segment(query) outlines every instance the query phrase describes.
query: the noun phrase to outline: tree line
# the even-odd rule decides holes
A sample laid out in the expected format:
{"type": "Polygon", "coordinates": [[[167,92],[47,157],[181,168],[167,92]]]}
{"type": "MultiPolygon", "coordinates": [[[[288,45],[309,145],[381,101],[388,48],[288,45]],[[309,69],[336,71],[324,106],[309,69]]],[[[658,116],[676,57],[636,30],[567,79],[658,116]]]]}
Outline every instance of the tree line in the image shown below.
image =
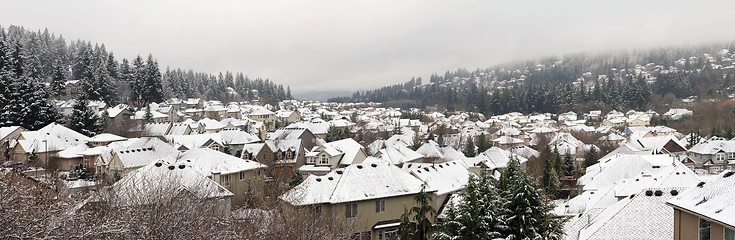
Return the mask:
{"type": "Polygon", "coordinates": [[[735,49],[731,43],[687,47],[626,51],[594,55],[578,54],[544,58],[538,60],[505,64],[489,68],[470,71],[461,68],[455,71],[447,71],[444,75],[432,74],[427,85],[423,83],[422,78],[413,78],[407,82],[372,90],[355,92],[351,97],[333,98],[329,101],[344,102],[381,102],[388,106],[405,108],[435,106],[442,107],[449,111],[460,110],[481,112],[487,114],[501,114],[511,112],[548,112],[555,113],[573,110],[581,111],[603,109],[628,109],[645,110],[653,108],[657,98],[668,96],[679,99],[694,96],[717,98],[727,96],[727,88],[733,85],[734,69],[723,67],[730,64],[729,53],[721,54],[721,50],[735,49]]]}
{"type": "Polygon", "coordinates": [[[178,69],[162,72],[155,57],[150,54],[146,57],[138,56],[132,59],[119,59],[103,45],[81,40],[67,41],[63,36],[52,33],[47,30],[31,31],[19,26],[10,25],[7,29],[0,26],[0,67],[3,91],[0,101],[0,105],[4,110],[1,125],[6,126],[15,124],[31,129],[58,119],[58,112],[49,108],[54,103],[50,100],[63,96],[68,80],[78,80],[80,92],[90,101],[102,101],[109,105],[123,103],[135,106],[142,106],[151,102],[161,102],[165,99],[174,97],[183,98],[196,97],[224,101],[259,100],[273,104],[279,101],[292,98],[289,88],[266,79],[250,79],[241,73],[210,74],[178,69]]]}

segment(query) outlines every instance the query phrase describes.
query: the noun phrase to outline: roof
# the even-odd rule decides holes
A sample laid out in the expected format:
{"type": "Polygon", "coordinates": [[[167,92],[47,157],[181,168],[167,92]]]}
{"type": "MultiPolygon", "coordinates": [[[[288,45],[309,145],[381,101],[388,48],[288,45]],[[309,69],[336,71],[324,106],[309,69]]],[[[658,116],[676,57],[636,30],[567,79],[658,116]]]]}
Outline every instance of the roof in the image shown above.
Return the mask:
{"type": "Polygon", "coordinates": [[[96,135],[87,141],[90,142],[104,142],[123,141],[127,139],[127,138],[108,133],[103,133],[96,135]]]}
{"type": "Polygon", "coordinates": [[[468,170],[460,161],[452,161],[438,164],[430,163],[413,163],[405,164],[402,169],[410,173],[426,183],[429,190],[436,190],[439,195],[455,192],[465,188],[469,179],[470,172],[468,170]]]}
{"type": "Polygon", "coordinates": [[[119,158],[123,165],[123,168],[133,168],[143,166],[152,162],[161,160],[168,162],[173,162],[180,153],[180,152],[157,138],[142,138],[127,147],[119,149],[115,149],[115,153],[119,158]]]}
{"type": "Polygon", "coordinates": [[[732,228],[735,228],[735,198],[731,197],[735,194],[735,172],[727,170],[706,182],[701,182],[696,186],[684,191],[678,196],[668,201],[668,204],[676,208],[682,209],[714,220],[727,225],[732,228]]]}
{"type": "Polygon", "coordinates": [[[386,145],[386,148],[379,151],[381,153],[380,158],[397,165],[402,163],[411,162],[423,158],[423,155],[420,154],[404,146],[400,146],[386,145]]]}
{"type": "Polygon", "coordinates": [[[118,196],[116,203],[122,205],[137,205],[148,204],[152,201],[160,201],[159,197],[174,196],[179,192],[185,191],[201,198],[214,198],[231,197],[235,195],[206,176],[196,171],[192,168],[183,163],[176,163],[165,161],[153,161],[141,168],[127,174],[109,189],[118,196]]]}
{"type": "Polygon", "coordinates": [[[672,239],[674,234],[673,229],[670,224],[674,222],[674,211],[664,203],[686,188],[678,188],[657,188],[645,189],[611,206],[603,211],[592,220],[590,225],[580,231],[579,239],[672,239]]]}
{"type": "Polygon", "coordinates": [[[503,168],[507,165],[510,160],[511,156],[516,157],[520,163],[524,163],[528,160],[524,157],[513,154],[509,151],[497,147],[493,147],[473,158],[467,159],[466,162],[471,166],[476,166],[480,163],[484,163],[492,168],[503,168]]]}
{"type": "Polygon", "coordinates": [[[345,139],[339,140],[323,144],[320,148],[324,149],[329,154],[333,156],[335,155],[344,154],[340,161],[340,164],[348,165],[353,163],[359,151],[363,151],[362,145],[361,145],[351,138],[347,138],[345,139]],[[334,152],[335,149],[338,152],[334,152]]]}
{"type": "Polygon", "coordinates": [[[704,141],[702,141],[697,144],[689,149],[690,152],[701,154],[714,154],[721,151],[728,152],[735,152],[735,140],[728,140],[721,138],[714,137],[704,141]]]}
{"type": "Polygon", "coordinates": [[[357,164],[351,165],[342,169],[337,169],[323,176],[318,176],[310,175],[300,184],[279,197],[281,199],[293,205],[300,206],[318,204],[334,204],[400,196],[419,193],[421,189],[422,181],[402,170],[392,164],[378,160],[370,164],[357,164]]]}
{"type": "Polygon", "coordinates": [[[669,155],[619,155],[612,158],[593,165],[587,168],[586,174],[578,179],[578,185],[584,185],[583,190],[605,189],[611,186],[616,182],[620,180],[633,178],[642,173],[656,174],[664,170],[669,171],[677,165],[677,161],[669,155]]]}
{"type": "Polygon", "coordinates": [[[21,136],[25,139],[17,141],[27,153],[36,152],[36,153],[50,151],[60,151],[72,147],[89,140],[89,137],[56,123],[50,123],[50,124],[38,130],[22,132],[21,136]]]}
{"type": "Polygon", "coordinates": [[[4,139],[5,138],[12,133],[21,128],[20,126],[11,126],[7,127],[0,127],[0,139],[4,139]]]}
{"type": "Polygon", "coordinates": [[[234,173],[267,167],[267,166],[254,161],[242,159],[237,157],[207,148],[198,148],[186,152],[179,156],[177,163],[183,163],[189,165],[194,169],[207,177],[213,173],[228,174],[234,173]]]}

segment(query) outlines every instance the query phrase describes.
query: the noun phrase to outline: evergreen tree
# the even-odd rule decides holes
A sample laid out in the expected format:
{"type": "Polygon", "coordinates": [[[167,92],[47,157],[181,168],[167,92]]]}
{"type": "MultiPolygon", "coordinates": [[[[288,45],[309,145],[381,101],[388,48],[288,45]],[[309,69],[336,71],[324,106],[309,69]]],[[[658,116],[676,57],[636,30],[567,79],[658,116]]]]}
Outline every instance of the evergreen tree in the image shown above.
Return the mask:
{"type": "Polygon", "coordinates": [[[567,152],[564,155],[563,169],[565,177],[566,176],[575,176],[575,169],[574,160],[571,154],[567,152]]]}
{"type": "Polygon", "coordinates": [[[508,210],[506,221],[508,229],[501,234],[510,239],[561,239],[563,236],[563,224],[562,220],[555,218],[551,212],[553,206],[545,197],[542,190],[538,186],[536,182],[532,180],[522,168],[517,158],[512,157],[501,176],[501,186],[505,181],[504,185],[498,188],[504,192],[501,193],[507,201],[503,207],[508,210]]]}
{"type": "Polygon", "coordinates": [[[150,105],[147,105],[145,109],[144,119],[144,123],[152,123],[153,121],[153,115],[150,108],[150,105]]]}
{"type": "Polygon", "coordinates": [[[597,153],[598,155],[596,148],[592,147],[590,150],[585,153],[584,163],[584,167],[586,168],[597,163],[598,158],[597,153]]]}
{"type": "Polygon", "coordinates": [[[558,173],[563,173],[562,168],[563,170],[563,163],[562,158],[558,150],[559,149],[555,147],[553,153],[553,166],[554,170],[558,173]]]}
{"type": "Polygon", "coordinates": [[[487,174],[482,174],[480,177],[470,176],[466,189],[458,195],[459,204],[455,205],[451,203],[447,206],[447,216],[444,221],[439,227],[438,232],[434,234],[434,238],[439,240],[458,239],[494,239],[502,237],[501,233],[508,230],[508,226],[506,226],[504,217],[508,213],[503,207],[506,203],[497,190],[494,185],[494,181],[487,174]]]}
{"type": "Polygon", "coordinates": [[[477,144],[478,148],[478,153],[480,153],[484,152],[490,148],[491,147],[489,143],[486,138],[484,133],[482,133],[478,138],[477,144]]]}
{"type": "Polygon", "coordinates": [[[98,116],[94,112],[88,108],[89,101],[87,97],[83,92],[73,105],[73,110],[72,114],[70,118],[70,127],[71,129],[90,137],[102,132],[102,127],[99,120],[98,116]]]}
{"type": "Polygon", "coordinates": [[[431,221],[436,215],[436,211],[432,206],[432,199],[430,195],[425,192],[425,185],[422,185],[420,192],[414,197],[415,205],[410,209],[405,209],[400,219],[401,223],[398,229],[399,238],[403,240],[421,240],[428,239],[434,233],[434,227],[431,221]]]}
{"type": "Polygon", "coordinates": [[[544,165],[542,179],[542,186],[544,190],[548,196],[555,196],[560,184],[557,173],[555,170],[551,159],[547,159],[544,161],[544,165]]]}
{"type": "Polygon", "coordinates": [[[141,93],[144,103],[159,102],[163,101],[162,82],[162,77],[158,65],[158,63],[154,60],[152,55],[149,55],[146,63],[145,70],[145,74],[141,93]]]}
{"type": "Polygon", "coordinates": [[[49,92],[51,96],[57,97],[63,94],[63,92],[65,89],[65,82],[66,78],[64,73],[65,73],[64,65],[57,60],[54,64],[53,70],[53,74],[50,85],[49,86],[49,92]]]}
{"type": "Polygon", "coordinates": [[[476,156],[475,151],[475,147],[473,143],[472,138],[473,137],[469,136],[463,152],[466,157],[474,157],[476,156]]]}
{"type": "Polygon", "coordinates": [[[304,179],[300,172],[299,172],[297,168],[290,177],[288,183],[290,187],[294,187],[302,183],[304,179]]]}

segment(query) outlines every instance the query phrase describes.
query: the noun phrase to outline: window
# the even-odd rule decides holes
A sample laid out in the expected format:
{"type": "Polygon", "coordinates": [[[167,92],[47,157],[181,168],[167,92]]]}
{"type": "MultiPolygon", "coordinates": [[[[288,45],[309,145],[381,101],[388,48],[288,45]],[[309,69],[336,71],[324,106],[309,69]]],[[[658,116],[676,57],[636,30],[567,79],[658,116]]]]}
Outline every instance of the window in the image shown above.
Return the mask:
{"type": "Polygon", "coordinates": [[[393,240],[396,232],[398,231],[395,229],[391,229],[393,230],[380,230],[378,233],[378,240],[393,240]]]}
{"type": "Polygon", "coordinates": [[[735,152],[730,152],[732,153],[728,153],[728,159],[735,159],[735,152]]]}
{"type": "Polygon", "coordinates": [[[293,152],[289,150],[288,150],[286,154],[286,158],[288,159],[292,159],[293,157],[293,152]]]}
{"type": "Polygon", "coordinates": [[[246,159],[251,160],[250,155],[247,151],[243,153],[243,159],[246,159]]]}
{"type": "Polygon", "coordinates": [[[316,157],[310,157],[308,158],[307,159],[307,163],[311,163],[312,164],[316,163],[316,157]]]}
{"type": "Polygon", "coordinates": [[[231,180],[230,175],[222,175],[222,182],[223,186],[229,186],[231,182],[231,180]]]}
{"type": "Polygon", "coordinates": [[[711,224],[709,221],[700,218],[699,223],[699,240],[710,240],[710,234],[711,224]]]}
{"type": "Polygon", "coordinates": [[[346,204],[346,213],[345,217],[348,218],[353,218],[357,216],[358,212],[358,208],[356,203],[352,203],[350,204],[346,204]]]}
{"type": "Polygon", "coordinates": [[[378,200],[376,201],[375,202],[375,209],[376,213],[380,213],[385,212],[385,200],[378,200]]]}
{"type": "Polygon", "coordinates": [[[245,172],[244,171],[239,173],[239,178],[240,180],[244,180],[245,178],[245,172]]]}
{"type": "Polygon", "coordinates": [[[328,164],[328,159],[326,155],[324,154],[323,153],[320,157],[319,165],[320,164],[328,164]]]}
{"type": "Polygon", "coordinates": [[[283,153],[279,151],[278,151],[276,155],[276,158],[279,160],[283,159],[283,153]]]}
{"type": "Polygon", "coordinates": [[[220,146],[215,144],[210,147],[210,148],[216,151],[219,151],[220,148],[218,147],[220,146]]]}
{"type": "Polygon", "coordinates": [[[724,161],[725,159],[725,154],[723,153],[720,153],[716,154],[716,160],[719,161],[724,161]]]}
{"type": "Polygon", "coordinates": [[[735,230],[731,229],[725,227],[724,230],[724,240],[735,240],[735,230]]]}

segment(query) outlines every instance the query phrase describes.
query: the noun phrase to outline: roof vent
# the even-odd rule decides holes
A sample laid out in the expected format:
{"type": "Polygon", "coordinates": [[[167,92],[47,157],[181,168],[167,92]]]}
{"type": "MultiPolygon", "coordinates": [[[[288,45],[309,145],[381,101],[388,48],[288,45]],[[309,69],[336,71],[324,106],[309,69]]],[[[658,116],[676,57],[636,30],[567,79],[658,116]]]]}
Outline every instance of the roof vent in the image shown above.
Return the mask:
{"type": "Polygon", "coordinates": [[[702,188],[705,183],[706,182],[699,182],[697,185],[697,187],[702,188]]]}
{"type": "Polygon", "coordinates": [[[428,172],[429,170],[429,168],[428,167],[424,167],[423,169],[428,172]]]}
{"type": "Polygon", "coordinates": [[[417,170],[418,173],[421,173],[421,170],[417,170]]]}
{"type": "Polygon", "coordinates": [[[169,171],[170,170],[174,170],[175,168],[175,166],[171,165],[172,166],[168,166],[169,171]]]}
{"type": "Polygon", "coordinates": [[[716,211],[715,212],[715,213],[719,213],[723,210],[725,209],[720,209],[716,211]]]}
{"type": "Polygon", "coordinates": [[[342,173],[343,175],[343,171],[339,170],[337,170],[336,173],[341,175],[342,173]]]}
{"type": "Polygon", "coordinates": [[[158,162],[156,163],[155,164],[156,167],[161,167],[162,165],[162,163],[160,162],[158,162]]]}
{"type": "Polygon", "coordinates": [[[657,165],[655,165],[653,166],[651,167],[655,169],[657,168],[659,168],[661,167],[657,165]]]}
{"type": "Polygon", "coordinates": [[[412,164],[410,164],[409,163],[408,168],[411,168],[412,166],[412,164]]]}
{"type": "Polygon", "coordinates": [[[362,169],[364,167],[361,165],[357,165],[358,170],[359,169],[362,169]]]}
{"type": "Polygon", "coordinates": [[[678,195],[678,191],[676,190],[671,190],[670,194],[673,196],[677,196],[678,195]]]}
{"type": "Polygon", "coordinates": [[[373,163],[372,165],[371,163],[371,167],[375,168],[376,166],[377,168],[377,164],[373,163]]]}
{"type": "Polygon", "coordinates": [[[439,165],[440,168],[443,168],[443,165],[439,165]]]}
{"type": "Polygon", "coordinates": [[[703,199],[694,205],[697,206],[701,204],[706,202],[707,201],[706,197],[703,197],[703,199]]]}
{"type": "Polygon", "coordinates": [[[321,182],[321,179],[320,178],[316,178],[317,183],[318,182],[321,182]]]}
{"type": "Polygon", "coordinates": [[[735,172],[731,171],[726,173],[723,175],[723,178],[726,178],[732,176],[734,173],[735,175],[735,172]]]}
{"type": "Polygon", "coordinates": [[[639,179],[636,179],[636,181],[639,181],[639,179]]]}
{"type": "Polygon", "coordinates": [[[119,151],[120,154],[121,152],[121,154],[125,152],[123,151],[119,151]]]}
{"type": "Polygon", "coordinates": [[[145,148],[143,148],[142,151],[147,151],[147,149],[145,148]]]}
{"type": "Polygon", "coordinates": [[[456,162],[453,162],[454,165],[456,165],[456,162]]]}
{"type": "Polygon", "coordinates": [[[125,153],[129,153],[131,151],[127,150],[126,149],[125,153]]]}
{"type": "Polygon", "coordinates": [[[189,159],[185,160],[188,162],[191,162],[191,160],[189,159]]]}
{"type": "Polygon", "coordinates": [[[676,175],[680,175],[680,172],[676,172],[676,175]]]}
{"type": "Polygon", "coordinates": [[[184,166],[186,165],[182,164],[178,166],[179,169],[183,169],[186,167],[184,166]]]}
{"type": "Polygon", "coordinates": [[[331,180],[329,181],[333,180],[333,177],[328,177],[328,180],[331,180]]]}
{"type": "Polygon", "coordinates": [[[631,199],[635,197],[635,194],[632,194],[630,197],[631,199]]]}
{"type": "Polygon", "coordinates": [[[653,191],[651,190],[647,190],[645,193],[646,196],[652,196],[653,195],[653,191]]]}
{"type": "Polygon", "coordinates": [[[660,190],[656,190],[654,193],[655,196],[662,196],[663,192],[660,190]]]}

